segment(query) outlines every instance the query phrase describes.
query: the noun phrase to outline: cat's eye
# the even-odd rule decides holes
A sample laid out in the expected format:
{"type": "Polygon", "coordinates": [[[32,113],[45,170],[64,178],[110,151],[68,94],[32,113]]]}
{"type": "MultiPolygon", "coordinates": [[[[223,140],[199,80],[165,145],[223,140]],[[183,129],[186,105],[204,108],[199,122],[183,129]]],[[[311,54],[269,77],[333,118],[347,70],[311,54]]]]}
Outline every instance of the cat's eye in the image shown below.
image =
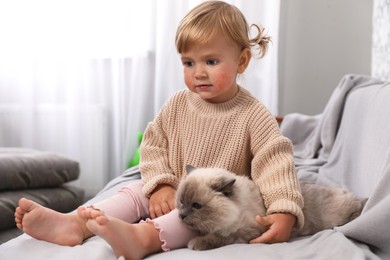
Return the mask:
{"type": "Polygon", "coordinates": [[[195,201],[192,205],[193,208],[198,209],[202,208],[202,205],[196,202],[195,201]]]}

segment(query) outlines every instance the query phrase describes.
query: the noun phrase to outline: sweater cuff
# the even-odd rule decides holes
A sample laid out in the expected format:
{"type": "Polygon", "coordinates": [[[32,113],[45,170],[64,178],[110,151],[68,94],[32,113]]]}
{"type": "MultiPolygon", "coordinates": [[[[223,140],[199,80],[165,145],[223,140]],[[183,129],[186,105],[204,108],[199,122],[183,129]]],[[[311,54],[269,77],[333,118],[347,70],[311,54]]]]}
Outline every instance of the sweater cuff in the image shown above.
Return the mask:
{"type": "Polygon", "coordinates": [[[295,216],[296,216],[297,220],[293,229],[298,231],[301,230],[304,224],[304,217],[302,209],[298,204],[292,201],[284,199],[280,199],[282,200],[278,200],[271,204],[267,211],[267,215],[275,213],[289,213],[295,216]]]}
{"type": "Polygon", "coordinates": [[[178,184],[178,178],[171,174],[159,174],[150,179],[146,182],[144,184],[142,191],[147,198],[149,198],[156,187],[161,184],[166,184],[171,186],[175,188],[175,190],[178,184]]]}

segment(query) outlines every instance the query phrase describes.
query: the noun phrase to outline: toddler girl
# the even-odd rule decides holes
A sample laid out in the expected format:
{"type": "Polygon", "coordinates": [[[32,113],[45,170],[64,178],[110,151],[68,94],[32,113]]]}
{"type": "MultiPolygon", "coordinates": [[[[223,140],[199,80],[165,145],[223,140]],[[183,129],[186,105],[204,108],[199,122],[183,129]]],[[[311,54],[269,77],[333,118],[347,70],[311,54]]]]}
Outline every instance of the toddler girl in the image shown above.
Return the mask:
{"type": "Polygon", "coordinates": [[[43,207],[29,200],[21,199],[15,214],[17,227],[35,238],[63,245],[79,245],[87,238],[96,235],[100,236],[111,245],[117,257],[123,256],[127,259],[139,259],[154,253],[183,247],[196,235],[181,222],[174,204],[175,189],[180,181],[186,174],[185,170],[186,164],[198,167],[215,167],[224,168],[237,174],[249,176],[259,186],[267,211],[267,216],[256,216],[259,223],[269,227],[268,231],[261,236],[253,239],[251,243],[270,243],[287,241],[293,228],[301,228],[304,222],[302,211],[303,201],[295,171],[291,143],[288,139],[280,134],[277,123],[266,107],[246,90],[236,83],[237,76],[245,71],[251,59],[251,47],[257,47],[261,58],[266,52],[269,39],[258,26],[253,25],[258,31],[258,35],[251,40],[248,35],[249,26],[239,9],[229,4],[219,1],[207,1],[196,7],[187,14],[179,25],[176,36],[176,46],[183,65],[185,85],[187,89],[179,91],[167,101],[155,119],[147,126],[141,146],[140,168],[142,179],[123,188],[115,195],[90,207],[79,207],[76,214],[62,214],[43,207]]]}

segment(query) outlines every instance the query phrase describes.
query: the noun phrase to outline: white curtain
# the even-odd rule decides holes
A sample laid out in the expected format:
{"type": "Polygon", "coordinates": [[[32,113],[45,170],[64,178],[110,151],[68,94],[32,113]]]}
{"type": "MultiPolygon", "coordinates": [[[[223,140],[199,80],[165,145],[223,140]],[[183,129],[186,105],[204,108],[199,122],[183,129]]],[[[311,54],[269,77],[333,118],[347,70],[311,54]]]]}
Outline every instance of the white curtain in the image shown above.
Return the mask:
{"type": "Polygon", "coordinates": [[[374,0],[373,7],[373,27],[372,50],[372,76],[384,80],[390,81],[390,16],[390,0],[374,0]]]}
{"type": "MultiPolygon", "coordinates": [[[[203,1],[197,0],[146,0],[142,1],[122,0],[47,0],[23,1],[0,1],[0,146],[27,147],[58,152],[80,162],[81,176],[75,184],[84,187],[88,196],[92,196],[110,179],[118,175],[125,169],[137,146],[137,133],[144,130],[148,122],[152,120],[163,104],[174,92],[185,87],[182,77],[182,68],[173,42],[177,26],[182,17],[193,7],[203,1]]],[[[266,57],[260,60],[253,59],[248,70],[240,80],[242,84],[267,105],[273,113],[277,114],[277,55],[279,16],[279,1],[271,0],[227,0],[241,9],[250,23],[261,23],[273,38],[273,42],[266,57]]]]}

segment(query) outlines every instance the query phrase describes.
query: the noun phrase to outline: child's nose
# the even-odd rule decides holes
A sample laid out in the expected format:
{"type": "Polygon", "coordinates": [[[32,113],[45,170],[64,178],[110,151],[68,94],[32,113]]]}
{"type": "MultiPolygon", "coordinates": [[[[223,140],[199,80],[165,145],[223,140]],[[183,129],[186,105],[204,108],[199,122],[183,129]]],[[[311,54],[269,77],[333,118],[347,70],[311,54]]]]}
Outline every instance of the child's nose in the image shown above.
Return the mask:
{"type": "Polygon", "coordinates": [[[197,66],[196,68],[195,75],[194,75],[196,79],[199,79],[207,77],[207,74],[203,66],[197,66]]]}

